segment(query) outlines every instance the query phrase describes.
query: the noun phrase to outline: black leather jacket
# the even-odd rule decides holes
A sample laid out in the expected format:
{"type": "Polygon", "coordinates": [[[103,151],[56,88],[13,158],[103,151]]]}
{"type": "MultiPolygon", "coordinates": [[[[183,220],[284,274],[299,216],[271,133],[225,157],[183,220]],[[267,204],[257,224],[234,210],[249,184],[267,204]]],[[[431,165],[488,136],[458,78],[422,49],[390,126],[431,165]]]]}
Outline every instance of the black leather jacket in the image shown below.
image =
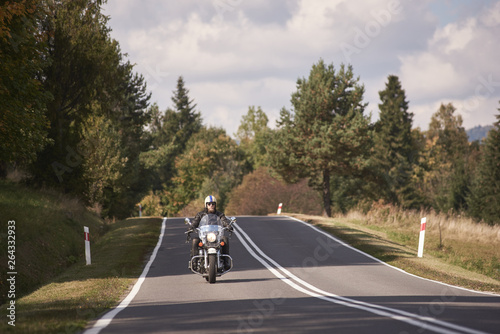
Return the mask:
{"type": "MultiPolygon", "coordinates": [[[[197,228],[199,225],[200,221],[204,216],[208,214],[208,210],[206,207],[204,210],[199,212],[194,218],[193,223],[192,221],[193,228],[197,228]]],[[[229,226],[230,222],[230,221],[223,213],[216,210],[214,214],[216,214],[221,220],[224,226],[225,227],[229,226]]]]}

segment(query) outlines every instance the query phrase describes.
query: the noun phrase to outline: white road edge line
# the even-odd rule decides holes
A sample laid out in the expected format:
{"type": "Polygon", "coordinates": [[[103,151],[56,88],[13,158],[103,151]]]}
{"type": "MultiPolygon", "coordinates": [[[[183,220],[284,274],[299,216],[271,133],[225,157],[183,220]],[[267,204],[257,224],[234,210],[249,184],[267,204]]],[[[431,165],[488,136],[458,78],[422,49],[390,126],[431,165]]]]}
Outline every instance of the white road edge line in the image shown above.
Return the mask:
{"type": "Polygon", "coordinates": [[[290,286],[295,289],[316,298],[353,308],[364,310],[378,315],[386,317],[439,333],[446,334],[450,334],[454,333],[458,330],[465,333],[478,334],[484,334],[485,332],[475,330],[445,322],[429,317],[425,317],[399,310],[359,301],[339,296],[322,290],[304,281],[291,273],[265,254],[251,239],[239,225],[235,224],[236,227],[235,234],[252,256],[260,262],[277,277],[290,286]],[[429,324],[431,322],[444,327],[452,328],[453,330],[436,326],[429,324]],[[248,243],[250,243],[262,257],[255,253],[248,243]],[[278,270],[274,268],[262,258],[263,257],[275,266],[278,270]],[[311,290],[304,288],[291,281],[291,279],[311,290]],[[283,273],[289,277],[284,276],[283,273]],[[239,232],[244,236],[242,237],[239,232]]]}
{"type": "Polygon", "coordinates": [[[165,230],[166,225],[167,217],[164,217],[163,220],[160,235],[158,241],[149,261],[145,267],[142,273],[130,292],[126,297],[117,307],[103,315],[94,325],[93,327],[83,332],[83,334],[97,334],[111,323],[111,322],[116,315],[127,307],[134,298],[139,291],[145,279],[161,245],[165,230]]]}
{"type": "Polygon", "coordinates": [[[391,265],[376,258],[366,253],[347,244],[341,240],[333,236],[313,225],[309,223],[303,221],[297,218],[288,216],[282,216],[296,221],[301,223],[313,229],[331,239],[350,249],[355,251],[371,259],[384,265],[408,275],[414,277],[424,280],[436,283],[450,287],[462,290],[479,294],[483,294],[497,297],[500,296],[499,294],[488,292],[478,291],[465,288],[458,286],[453,285],[430,279],[425,278],[414,274],[409,273],[404,270],[391,265]]]}

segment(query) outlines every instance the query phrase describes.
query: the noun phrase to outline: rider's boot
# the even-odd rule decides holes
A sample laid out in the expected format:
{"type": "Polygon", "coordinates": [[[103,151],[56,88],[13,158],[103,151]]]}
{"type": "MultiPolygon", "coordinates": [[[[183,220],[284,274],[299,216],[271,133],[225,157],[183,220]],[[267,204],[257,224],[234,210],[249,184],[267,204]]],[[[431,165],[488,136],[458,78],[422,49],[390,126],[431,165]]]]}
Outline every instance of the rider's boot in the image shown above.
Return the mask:
{"type": "Polygon", "coordinates": [[[231,258],[225,257],[224,258],[224,268],[225,270],[229,270],[231,266],[230,259],[231,258]]]}

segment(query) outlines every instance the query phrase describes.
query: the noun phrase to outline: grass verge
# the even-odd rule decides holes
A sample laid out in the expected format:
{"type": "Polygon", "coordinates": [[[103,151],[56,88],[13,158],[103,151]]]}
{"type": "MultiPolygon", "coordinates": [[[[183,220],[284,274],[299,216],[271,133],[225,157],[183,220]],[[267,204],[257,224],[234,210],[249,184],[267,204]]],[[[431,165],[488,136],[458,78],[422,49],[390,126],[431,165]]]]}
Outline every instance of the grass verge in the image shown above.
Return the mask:
{"type": "MultiPolygon", "coordinates": [[[[436,228],[431,227],[426,236],[426,245],[422,259],[417,257],[418,236],[420,220],[416,219],[416,224],[409,229],[402,223],[384,223],[383,219],[378,219],[376,223],[367,217],[359,215],[355,216],[328,218],[298,214],[282,213],[310,223],[341,239],[347,243],[391,265],[402,269],[418,276],[474,290],[500,294],[500,274],[498,261],[500,249],[495,233],[491,237],[492,231],[487,230],[488,239],[486,243],[470,235],[475,233],[472,229],[468,232],[461,226],[461,232],[451,233],[453,223],[442,223],[441,236],[437,236],[436,228]],[[443,234],[446,229],[448,236],[443,243],[443,234]]],[[[438,217],[431,217],[436,221],[438,217]]]]}
{"type": "Polygon", "coordinates": [[[6,314],[7,305],[2,305],[2,321],[0,325],[0,332],[5,333],[10,331],[24,333],[73,333],[85,328],[87,323],[109,309],[115,306],[134,283],[142,271],[147,256],[154,248],[157,242],[161,226],[162,218],[136,218],[117,222],[109,225],[109,231],[100,238],[96,243],[91,245],[92,265],[86,266],[83,258],[48,284],[43,286],[34,292],[16,300],[16,316],[15,327],[8,325],[6,314]]]}
{"type": "Polygon", "coordinates": [[[8,288],[6,282],[6,274],[13,271],[17,272],[16,283],[16,298],[32,292],[43,284],[51,280],[77,261],[82,255],[84,251],[83,242],[83,226],[90,227],[91,237],[95,241],[106,232],[108,225],[98,216],[89,210],[75,198],[50,190],[37,190],[0,179],[0,305],[6,302],[8,288]],[[7,238],[11,247],[14,242],[15,251],[8,253],[7,238]],[[15,223],[14,230],[8,230],[7,225],[9,221],[15,223]],[[15,261],[9,263],[8,256],[15,261]],[[7,232],[14,232],[8,237],[7,232]],[[7,269],[8,263],[13,266],[7,269]]]}

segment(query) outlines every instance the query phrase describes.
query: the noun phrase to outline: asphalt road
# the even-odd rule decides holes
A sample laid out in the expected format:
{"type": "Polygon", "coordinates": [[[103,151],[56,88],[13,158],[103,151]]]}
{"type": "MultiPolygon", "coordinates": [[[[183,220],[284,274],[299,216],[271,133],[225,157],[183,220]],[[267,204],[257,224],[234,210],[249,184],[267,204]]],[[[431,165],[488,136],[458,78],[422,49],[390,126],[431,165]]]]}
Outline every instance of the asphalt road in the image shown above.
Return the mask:
{"type": "Polygon", "coordinates": [[[265,333],[275,332],[298,333],[500,333],[500,296],[473,292],[416,277],[386,265],[328,236],[315,228],[291,218],[278,217],[238,217],[236,228],[230,243],[230,252],[234,262],[234,269],[211,284],[188,269],[189,245],[185,243],[185,226],[181,218],[167,219],[162,242],[143,282],[135,296],[126,307],[114,311],[112,321],[107,325],[97,325],[87,333],[265,333]]]}

